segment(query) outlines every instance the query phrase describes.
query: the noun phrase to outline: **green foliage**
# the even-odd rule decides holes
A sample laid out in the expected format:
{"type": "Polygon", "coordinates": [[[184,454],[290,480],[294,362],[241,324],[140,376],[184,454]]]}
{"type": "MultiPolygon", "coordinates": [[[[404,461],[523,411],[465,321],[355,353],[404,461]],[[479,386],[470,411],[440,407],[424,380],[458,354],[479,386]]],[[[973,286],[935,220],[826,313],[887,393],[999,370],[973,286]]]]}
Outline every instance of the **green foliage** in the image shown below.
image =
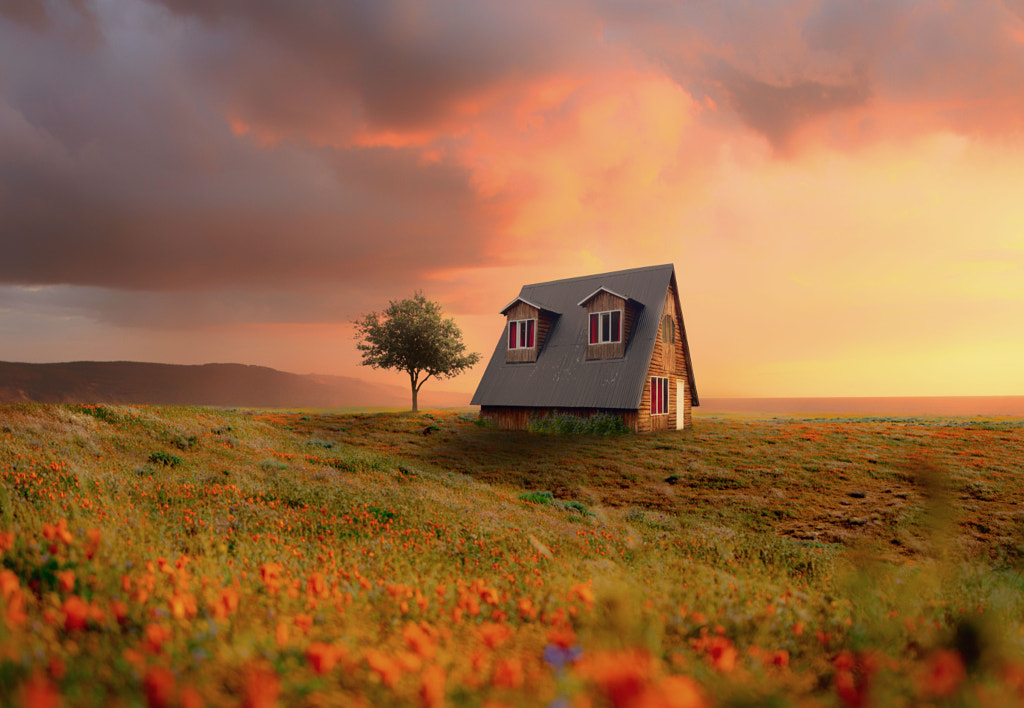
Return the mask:
{"type": "Polygon", "coordinates": [[[121,417],[117,413],[110,409],[99,405],[83,405],[73,404],[68,406],[68,409],[74,412],[87,415],[102,421],[112,424],[116,424],[121,421],[121,417]]]}
{"type": "Polygon", "coordinates": [[[288,464],[278,459],[269,458],[260,462],[260,468],[267,472],[283,471],[288,469],[288,464]]]}
{"type": "Polygon", "coordinates": [[[178,435],[169,440],[170,444],[182,451],[187,451],[198,445],[198,440],[197,436],[190,436],[178,435]]]}
{"type": "Polygon", "coordinates": [[[160,451],[150,454],[148,459],[150,463],[161,464],[165,466],[174,468],[183,464],[183,459],[179,456],[164,452],[160,451]]]}
{"type": "Polygon", "coordinates": [[[626,425],[621,416],[609,413],[599,413],[589,417],[584,417],[567,413],[555,413],[550,415],[531,417],[528,423],[528,430],[534,433],[584,435],[598,435],[602,436],[626,434],[632,432],[626,425]]]}
{"type": "Polygon", "coordinates": [[[553,494],[548,491],[532,491],[520,494],[518,498],[523,501],[534,504],[543,505],[550,505],[553,501],[553,494]]]}
{"type": "Polygon", "coordinates": [[[583,516],[589,515],[590,513],[586,506],[580,502],[573,500],[567,501],[559,501],[559,503],[563,509],[577,513],[583,516]]]}
{"type": "Polygon", "coordinates": [[[576,513],[582,516],[586,516],[590,514],[585,505],[580,502],[571,500],[567,501],[555,499],[552,493],[548,491],[532,491],[519,494],[518,498],[522,501],[532,504],[543,506],[552,506],[562,510],[576,513]]]}
{"type": "Polygon", "coordinates": [[[480,361],[480,353],[466,353],[461,331],[452,318],[443,318],[439,304],[425,298],[420,291],[411,298],[392,302],[383,313],[374,312],[354,322],[358,348],[362,355],[361,365],[407,372],[410,378],[413,411],[418,410],[417,395],[422,385],[430,378],[445,379],[459,374],[480,361]]]}

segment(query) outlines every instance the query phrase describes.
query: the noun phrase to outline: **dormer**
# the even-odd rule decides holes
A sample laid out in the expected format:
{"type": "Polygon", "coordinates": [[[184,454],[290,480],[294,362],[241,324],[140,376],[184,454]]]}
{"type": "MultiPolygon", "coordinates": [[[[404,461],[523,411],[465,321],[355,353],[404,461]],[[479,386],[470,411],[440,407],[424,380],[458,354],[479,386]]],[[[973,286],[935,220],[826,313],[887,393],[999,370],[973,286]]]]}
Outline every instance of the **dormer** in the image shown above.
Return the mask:
{"type": "Polygon", "coordinates": [[[623,357],[635,317],[642,306],[639,302],[601,286],[578,304],[586,310],[587,341],[586,360],[623,357]]]}
{"type": "Polygon", "coordinates": [[[500,312],[506,316],[507,321],[505,334],[506,352],[506,363],[525,363],[536,362],[539,353],[543,346],[552,325],[559,314],[518,296],[500,312]]]}

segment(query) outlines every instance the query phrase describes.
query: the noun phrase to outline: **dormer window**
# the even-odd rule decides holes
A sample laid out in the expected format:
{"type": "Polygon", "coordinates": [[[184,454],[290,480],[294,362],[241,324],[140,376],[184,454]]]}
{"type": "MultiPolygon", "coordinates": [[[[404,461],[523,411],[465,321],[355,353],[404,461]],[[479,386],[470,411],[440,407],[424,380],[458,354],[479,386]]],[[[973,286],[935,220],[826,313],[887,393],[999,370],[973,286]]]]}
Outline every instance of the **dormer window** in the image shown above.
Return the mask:
{"type": "Polygon", "coordinates": [[[529,319],[527,320],[513,320],[509,321],[508,330],[508,350],[525,349],[532,349],[535,345],[536,319],[529,319]]]}
{"type": "Polygon", "coordinates": [[[618,343],[622,341],[622,310],[614,310],[613,311],[597,312],[589,314],[589,344],[593,345],[609,343],[618,343]]]}

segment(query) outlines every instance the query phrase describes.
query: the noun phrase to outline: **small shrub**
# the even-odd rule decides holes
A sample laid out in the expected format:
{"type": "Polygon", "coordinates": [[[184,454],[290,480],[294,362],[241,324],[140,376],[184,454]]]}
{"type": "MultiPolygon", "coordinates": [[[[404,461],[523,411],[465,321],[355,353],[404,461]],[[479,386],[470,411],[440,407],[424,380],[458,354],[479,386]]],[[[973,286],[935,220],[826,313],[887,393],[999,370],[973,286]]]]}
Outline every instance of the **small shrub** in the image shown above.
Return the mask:
{"type": "Polygon", "coordinates": [[[115,412],[102,406],[94,405],[68,405],[68,409],[74,412],[87,415],[99,420],[112,424],[117,424],[122,418],[115,412]]]}
{"type": "Polygon", "coordinates": [[[160,451],[152,453],[149,457],[149,462],[170,467],[176,467],[183,464],[183,459],[175,455],[160,451]]]}
{"type": "Polygon", "coordinates": [[[547,505],[551,504],[554,498],[552,493],[547,491],[533,491],[520,494],[518,498],[523,501],[534,504],[543,505],[547,505]]]}
{"type": "Polygon", "coordinates": [[[366,510],[381,524],[385,524],[397,520],[397,515],[391,509],[384,509],[375,505],[370,505],[366,510]]]}
{"type": "Polygon", "coordinates": [[[532,433],[553,434],[597,435],[603,436],[625,434],[632,431],[626,425],[621,416],[610,413],[599,413],[589,417],[585,417],[569,413],[555,413],[550,415],[530,417],[527,428],[532,433]]]}
{"type": "Polygon", "coordinates": [[[289,468],[288,464],[278,459],[269,458],[262,461],[259,466],[263,470],[268,472],[273,471],[282,471],[289,468]]]}
{"type": "Polygon", "coordinates": [[[195,436],[188,436],[180,435],[175,437],[169,442],[175,447],[185,452],[199,444],[198,438],[195,436]]]}
{"type": "Polygon", "coordinates": [[[969,496],[982,501],[994,501],[998,499],[1000,495],[992,485],[982,480],[974,480],[964,485],[964,490],[969,496]]]}
{"type": "Polygon", "coordinates": [[[580,502],[572,500],[568,501],[559,500],[555,499],[552,493],[548,491],[533,491],[521,493],[518,497],[521,501],[543,506],[552,506],[561,510],[578,514],[582,516],[588,516],[590,513],[586,506],[580,502]]]}
{"type": "Polygon", "coordinates": [[[576,501],[560,501],[559,504],[564,510],[577,513],[584,517],[590,514],[590,513],[586,506],[580,502],[576,501]]]}

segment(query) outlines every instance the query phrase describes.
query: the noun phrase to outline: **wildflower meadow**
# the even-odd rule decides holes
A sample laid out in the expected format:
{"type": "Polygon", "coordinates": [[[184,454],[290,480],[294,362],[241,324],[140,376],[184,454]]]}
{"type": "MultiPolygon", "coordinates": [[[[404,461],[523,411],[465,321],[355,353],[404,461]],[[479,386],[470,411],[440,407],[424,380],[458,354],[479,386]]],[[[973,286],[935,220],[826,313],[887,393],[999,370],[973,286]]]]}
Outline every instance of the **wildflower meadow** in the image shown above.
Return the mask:
{"type": "Polygon", "coordinates": [[[0,704],[18,706],[181,706],[453,706],[651,707],[772,706],[1012,706],[1024,703],[1024,420],[696,417],[693,429],[646,436],[503,432],[478,423],[474,412],[376,413],[27,404],[0,406],[0,704]]]}

